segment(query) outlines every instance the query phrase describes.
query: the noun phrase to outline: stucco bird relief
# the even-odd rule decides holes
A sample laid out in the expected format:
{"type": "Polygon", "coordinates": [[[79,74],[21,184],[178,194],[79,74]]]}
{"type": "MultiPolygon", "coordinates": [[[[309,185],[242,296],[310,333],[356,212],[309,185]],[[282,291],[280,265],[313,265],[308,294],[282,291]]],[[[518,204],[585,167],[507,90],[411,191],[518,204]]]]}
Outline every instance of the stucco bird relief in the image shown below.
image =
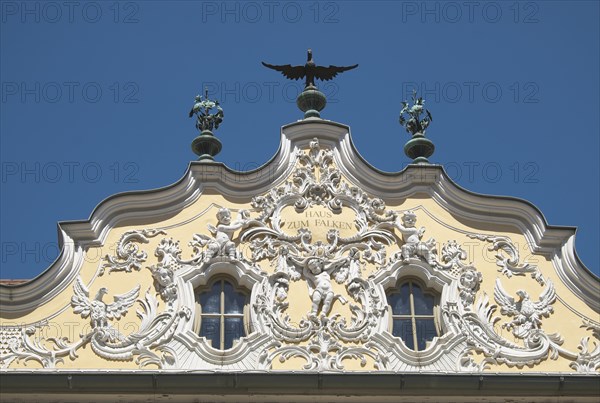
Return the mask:
{"type": "Polygon", "coordinates": [[[74,287],[74,295],[71,299],[71,304],[74,309],[74,313],[80,314],[82,318],[90,317],[91,333],[97,334],[105,341],[111,342],[125,339],[111,324],[108,320],[117,319],[126,314],[129,308],[134,304],[138,297],[140,289],[140,285],[124,294],[113,296],[114,302],[108,303],[103,301],[104,295],[108,294],[108,289],[104,287],[100,288],[93,299],[90,299],[90,294],[89,290],[83,283],[80,277],[77,277],[74,287]]]}
{"type": "Polygon", "coordinates": [[[556,298],[555,290],[552,282],[549,279],[544,290],[537,301],[533,301],[527,292],[523,290],[519,290],[515,293],[519,296],[517,300],[508,294],[503,288],[499,279],[497,279],[494,290],[494,295],[496,302],[501,306],[501,313],[513,317],[513,320],[502,326],[512,331],[514,336],[523,339],[527,337],[532,331],[540,329],[541,321],[541,317],[548,317],[553,311],[552,305],[556,298]]]}

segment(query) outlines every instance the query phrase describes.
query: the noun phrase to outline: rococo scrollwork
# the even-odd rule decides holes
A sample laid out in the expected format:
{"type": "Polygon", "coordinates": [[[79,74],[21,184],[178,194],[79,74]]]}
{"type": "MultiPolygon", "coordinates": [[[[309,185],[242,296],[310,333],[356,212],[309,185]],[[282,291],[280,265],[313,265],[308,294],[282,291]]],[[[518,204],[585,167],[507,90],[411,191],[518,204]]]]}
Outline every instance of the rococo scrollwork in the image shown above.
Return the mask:
{"type": "Polygon", "coordinates": [[[144,229],[140,231],[135,230],[126,232],[123,234],[116,247],[116,255],[106,255],[103,262],[99,268],[101,276],[108,267],[108,273],[120,271],[130,272],[133,270],[140,270],[143,264],[146,260],[148,256],[145,251],[140,251],[138,243],[143,244],[149,243],[149,238],[165,234],[165,231],[149,230],[144,229]]]}
{"type": "Polygon", "coordinates": [[[138,298],[140,290],[139,286],[124,294],[115,296],[113,303],[108,304],[103,301],[103,297],[109,291],[101,286],[93,300],[89,298],[89,290],[78,276],[74,286],[74,295],[71,301],[73,312],[84,318],[90,318],[90,324],[79,336],[79,340],[71,341],[68,337],[44,338],[38,331],[45,326],[30,326],[23,328],[21,340],[10,345],[11,352],[2,358],[4,368],[14,361],[36,361],[46,368],[54,368],[67,357],[73,360],[78,357],[78,350],[89,344],[94,353],[107,360],[128,361],[134,359],[142,368],[150,365],[160,368],[168,367],[176,364],[175,353],[163,342],[171,337],[180,319],[190,319],[190,311],[184,308],[177,310],[168,309],[158,314],[158,302],[152,293],[148,290],[143,300],[138,298]],[[115,321],[123,316],[129,316],[129,311],[136,301],[141,308],[135,312],[140,320],[135,328],[130,321],[126,324],[115,321]],[[136,329],[128,335],[123,334],[123,330],[131,330],[132,327],[136,329]],[[116,326],[123,325],[121,330],[116,326]]]}
{"type": "Polygon", "coordinates": [[[467,236],[471,238],[491,243],[488,250],[496,252],[496,264],[500,267],[499,271],[508,277],[517,276],[523,276],[528,273],[543,286],[544,282],[544,278],[536,265],[526,263],[520,264],[519,261],[520,258],[518,248],[509,237],[503,236],[493,236],[481,234],[468,234],[467,236]]]}
{"type": "MultiPolygon", "coordinates": [[[[76,360],[81,349],[89,345],[94,354],[106,360],[133,361],[142,368],[195,369],[200,365],[208,368],[274,370],[283,362],[302,360],[301,369],[312,371],[346,371],[352,361],[355,369],[397,371],[482,371],[499,364],[520,368],[563,357],[576,372],[591,373],[600,369],[600,324],[587,320],[582,324],[592,335],[581,339],[578,353],[562,348],[562,337],[543,322],[553,314],[557,297],[552,280],[543,277],[536,266],[520,262],[517,248],[508,237],[474,234],[467,236],[490,244],[501,272],[507,276],[532,274],[534,287],[541,287],[535,302],[526,290],[518,290],[515,296],[504,289],[500,279],[485,278],[457,240],[439,243],[432,237],[424,238],[425,211],[417,207],[400,211],[387,209],[385,202],[346,182],[335,163],[335,154],[313,139],[306,150],[296,150],[296,166],[289,180],[250,200],[252,209],[235,210],[221,205],[210,211],[209,224],[204,224],[188,239],[176,239],[163,228],[125,231],[117,245],[115,255],[107,255],[98,267],[96,275],[86,283],[79,277],[73,282],[69,312],[90,322],[78,337],[44,337],[42,330],[48,323],[35,323],[23,327],[5,326],[0,328],[0,363],[4,369],[16,362],[36,361],[45,368],[54,368],[67,358],[76,360]],[[231,350],[217,352],[197,330],[195,287],[207,285],[212,275],[229,275],[249,289],[248,331],[231,350]],[[424,351],[414,352],[389,330],[390,314],[386,293],[404,275],[416,276],[440,294],[437,326],[442,330],[424,351]],[[117,276],[149,275],[151,281],[121,289],[117,276]],[[289,225],[293,215],[329,217],[318,225],[289,225]],[[495,306],[482,289],[485,281],[494,285],[495,306]],[[333,219],[342,215],[353,218],[352,226],[343,226],[333,219]],[[157,260],[147,262],[152,249],[157,260]],[[141,245],[153,245],[145,251],[141,245]]],[[[430,226],[428,234],[436,235],[430,226]]]]}

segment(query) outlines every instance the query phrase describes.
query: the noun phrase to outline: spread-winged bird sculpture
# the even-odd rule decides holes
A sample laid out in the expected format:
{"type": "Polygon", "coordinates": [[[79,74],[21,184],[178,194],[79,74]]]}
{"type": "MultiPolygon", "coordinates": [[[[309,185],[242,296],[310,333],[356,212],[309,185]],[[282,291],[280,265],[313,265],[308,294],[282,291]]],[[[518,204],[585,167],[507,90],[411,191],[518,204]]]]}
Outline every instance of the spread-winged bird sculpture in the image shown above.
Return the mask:
{"type": "Polygon", "coordinates": [[[314,81],[316,79],[327,81],[333,79],[338,74],[358,67],[358,64],[350,66],[335,66],[331,65],[327,67],[323,66],[318,66],[314,63],[311,49],[308,49],[307,61],[304,66],[293,66],[289,64],[285,65],[273,65],[263,62],[261,63],[266,67],[281,72],[286,78],[296,80],[306,77],[306,83],[304,87],[315,86],[314,81]]]}
{"type": "Polygon", "coordinates": [[[102,301],[103,296],[109,292],[105,287],[99,289],[94,299],[90,300],[89,295],[89,291],[78,276],[74,286],[74,295],[71,299],[71,304],[74,309],[74,313],[79,314],[84,318],[89,316],[91,320],[92,333],[100,333],[102,337],[110,341],[123,339],[123,336],[109,324],[108,319],[120,319],[134,303],[138,297],[140,289],[140,285],[125,294],[114,296],[114,302],[109,304],[102,301]]]}
{"type": "Polygon", "coordinates": [[[552,282],[548,279],[546,288],[542,293],[538,301],[532,301],[528,293],[522,289],[515,292],[520,299],[517,301],[504,290],[498,278],[494,289],[494,296],[501,309],[501,313],[510,316],[515,316],[512,321],[502,326],[513,331],[514,336],[521,338],[525,338],[534,330],[540,328],[542,317],[548,317],[553,311],[552,305],[556,298],[555,290],[552,282]]]}

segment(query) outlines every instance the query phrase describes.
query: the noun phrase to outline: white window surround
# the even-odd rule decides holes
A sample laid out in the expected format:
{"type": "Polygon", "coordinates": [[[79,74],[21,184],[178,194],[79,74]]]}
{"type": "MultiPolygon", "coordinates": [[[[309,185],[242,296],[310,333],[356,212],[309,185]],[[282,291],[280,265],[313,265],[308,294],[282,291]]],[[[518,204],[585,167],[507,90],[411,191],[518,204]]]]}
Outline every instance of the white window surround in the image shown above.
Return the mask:
{"type": "Polygon", "coordinates": [[[398,261],[385,270],[381,270],[374,274],[371,280],[376,286],[379,293],[383,295],[387,305],[387,293],[393,289],[405,279],[416,279],[422,285],[424,290],[430,290],[438,295],[436,302],[440,308],[436,322],[440,336],[434,338],[424,351],[415,351],[408,348],[399,337],[393,336],[391,332],[391,311],[388,305],[379,330],[373,337],[374,341],[384,346],[390,351],[392,357],[391,361],[397,363],[392,365],[404,371],[426,370],[451,371],[455,369],[448,366],[440,357],[445,356],[459,357],[466,346],[466,337],[451,325],[441,308],[449,304],[454,305],[460,304],[457,288],[458,280],[445,271],[438,270],[423,261],[412,261],[407,264],[398,261]]]}
{"type": "Polygon", "coordinates": [[[180,323],[174,337],[174,343],[183,345],[181,361],[187,361],[190,355],[196,356],[191,361],[199,360],[221,367],[236,363],[241,366],[240,361],[244,361],[258,346],[263,344],[267,338],[264,330],[258,329],[256,325],[257,321],[251,308],[256,298],[257,286],[264,278],[255,267],[251,267],[242,261],[223,258],[215,258],[210,261],[190,268],[178,274],[176,280],[180,293],[179,303],[190,308],[191,313],[195,311],[197,290],[205,288],[216,279],[226,278],[231,280],[237,288],[249,290],[247,323],[251,331],[234,343],[231,349],[219,350],[212,347],[210,341],[198,334],[194,318],[180,323]]]}

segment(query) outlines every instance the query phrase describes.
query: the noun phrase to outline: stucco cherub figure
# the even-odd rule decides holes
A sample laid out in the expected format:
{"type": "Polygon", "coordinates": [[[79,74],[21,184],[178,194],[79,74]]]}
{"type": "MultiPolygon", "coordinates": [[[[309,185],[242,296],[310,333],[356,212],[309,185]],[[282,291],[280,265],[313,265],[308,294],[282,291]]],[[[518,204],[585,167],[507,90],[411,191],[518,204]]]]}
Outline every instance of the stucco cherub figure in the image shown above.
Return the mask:
{"type": "MultiPolygon", "coordinates": [[[[308,316],[312,319],[316,318],[320,308],[321,315],[326,317],[329,313],[334,299],[338,298],[343,305],[347,302],[343,297],[334,293],[331,280],[331,273],[336,270],[342,265],[348,263],[346,258],[328,262],[321,258],[315,257],[308,259],[303,267],[303,275],[307,282],[312,303],[311,311],[308,316]]],[[[346,279],[336,275],[336,280],[341,282],[346,279]]]]}
{"type": "Polygon", "coordinates": [[[398,218],[395,223],[395,227],[401,232],[403,241],[404,243],[401,248],[401,254],[404,263],[408,263],[411,257],[422,257],[430,264],[435,265],[435,260],[436,256],[435,249],[435,240],[431,239],[426,242],[421,241],[422,238],[425,231],[424,227],[417,228],[415,225],[416,223],[416,215],[413,211],[409,210],[402,215],[401,222],[398,218]]]}
{"type": "Polygon", "coordinates": [[[232,221],[231,212],[228,208],[220,208],[216,215],[218,222],[216,226],[208,224],[208,228],[214,237],[209,237],[198,233],[195,237],[195,241],[202,246],[206,246],[207,248],[204,258],[205,261],[217,256],[226,256],[232,259],[238,258],[238,254],[235,243],[232,241],[235,231],[246,227],[250,224],[249,213],[245,210],[241,210],[238,215],[235,221],[232,221]]]}
{"type": "Polygon", "coordinates": [[[307,262],[305,270],[305,278],[310,281],[312,290],[311,291],[312,308],[310,314],[312,316],[316,316],[320,306],[322,303],[322,314],[327,315],[330,310],[334,295],[329,273],[324,269],[324,262],[319,259],[312,259],[307,262]]]}

